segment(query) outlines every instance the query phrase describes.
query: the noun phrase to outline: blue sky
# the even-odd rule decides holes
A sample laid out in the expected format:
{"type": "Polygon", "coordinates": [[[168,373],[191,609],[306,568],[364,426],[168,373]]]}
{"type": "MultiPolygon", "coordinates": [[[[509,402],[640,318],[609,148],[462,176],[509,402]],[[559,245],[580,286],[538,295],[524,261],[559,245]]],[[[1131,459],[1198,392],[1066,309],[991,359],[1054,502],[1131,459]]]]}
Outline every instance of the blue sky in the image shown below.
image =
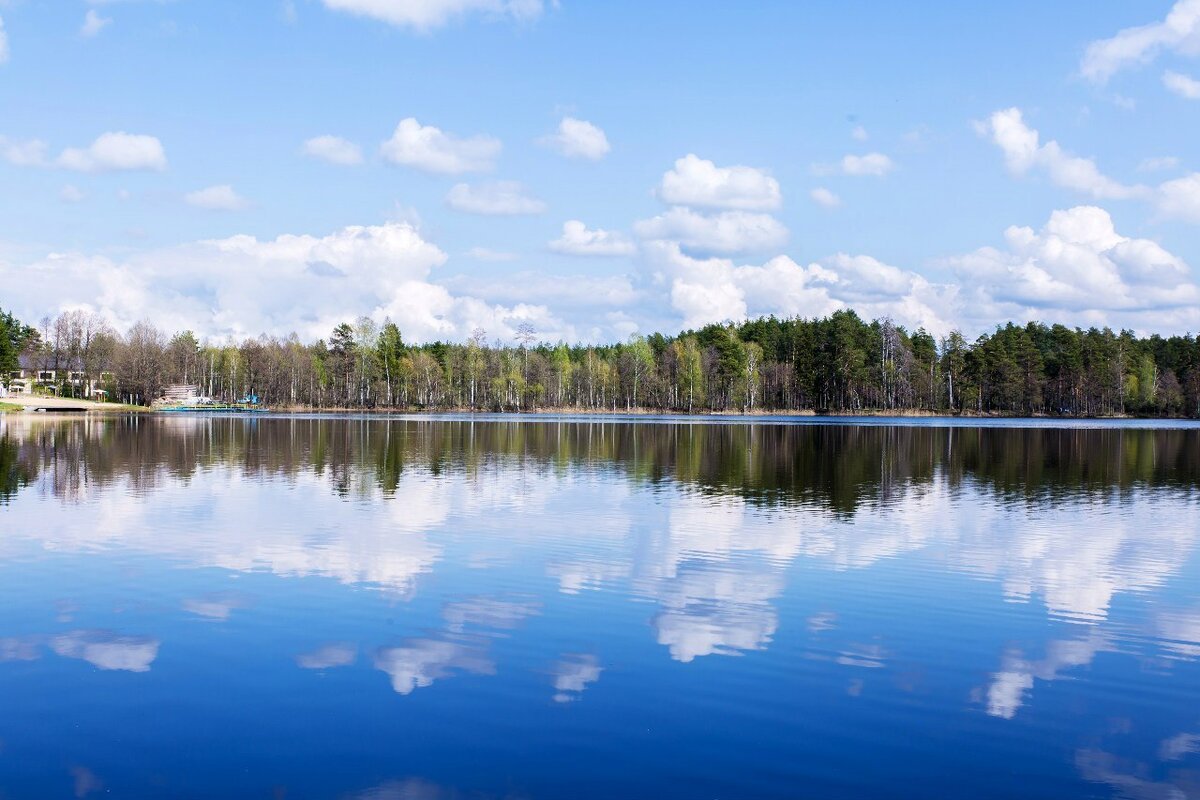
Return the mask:
{"type": "Polygon", "coordinates": [[[480,326],[501,339],[527,321],[549,339],[600,340],[764,313],[820,315],[842,307],[943,333],[957,326],[972,335],[1013,317],[1178,333],[1199,328],[1200,157],[1200,1],[971,4],[600,2],[517,0],[175,0],[0,0],[0,305],[33,320],[66,308],[91,308],[121,328],[143,317],[169,329],[185,326],[213,339],[295,331],[307,339],[360,314],[396,319],[410,339],[463,338],[480,326]]]}

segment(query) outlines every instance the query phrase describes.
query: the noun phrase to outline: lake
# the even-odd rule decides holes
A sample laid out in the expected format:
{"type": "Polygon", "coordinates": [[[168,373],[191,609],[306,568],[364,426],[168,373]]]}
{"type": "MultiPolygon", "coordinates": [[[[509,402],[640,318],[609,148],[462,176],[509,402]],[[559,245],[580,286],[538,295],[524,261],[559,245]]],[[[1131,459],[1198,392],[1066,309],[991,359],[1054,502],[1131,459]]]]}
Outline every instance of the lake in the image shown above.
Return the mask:
{"type": "Polygon", "coordinates": [[[0,416],[0,797],[357,798],[428,800],[439,798],[1200,798],[1200,429],[1195,424],[800,420],[456,417],[67,418],[0,416]]]}

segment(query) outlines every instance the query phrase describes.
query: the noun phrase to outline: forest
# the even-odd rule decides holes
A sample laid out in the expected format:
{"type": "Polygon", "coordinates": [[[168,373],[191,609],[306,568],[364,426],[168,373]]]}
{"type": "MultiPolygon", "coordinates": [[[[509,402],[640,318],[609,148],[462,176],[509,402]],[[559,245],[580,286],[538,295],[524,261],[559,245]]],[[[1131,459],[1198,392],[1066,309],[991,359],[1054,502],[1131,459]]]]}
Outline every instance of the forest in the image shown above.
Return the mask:
{"type": "Polygon", "coordinates": [[[109,400],[149,406],[167,385],[188,384],[217,401],[235,401],[251,394],[275,409],[570,411],[914,413],[1080,416],[1200,416],[1200,339],[1191,334],[1141,337],[1132,332],[1041,323],[1004,324],[970,342],[957,330],[939,339],[922,329],[910,331],[888,319],[867,321],[848,309],[820,319],[766,317],[738,323],[715,324],[675,334],[634,335],[620,343],[593,345],[543,342],[531,326],[521,325],[511,341],[489,340],[487,331],[477,330],[464,341],[409,344],[396,324],[363,318],[337,325],[327,337],[313,342],[264,335],[237,343],[203,341],[190,331],[168,333],[142,321],[121,334],[97,314],[70,310],[33,327],[0,310],[0,374],[7,383],[18,368],[75,372],[86,380],[43,387],[68,397],[90,384],[104,387],[109,400]]]}

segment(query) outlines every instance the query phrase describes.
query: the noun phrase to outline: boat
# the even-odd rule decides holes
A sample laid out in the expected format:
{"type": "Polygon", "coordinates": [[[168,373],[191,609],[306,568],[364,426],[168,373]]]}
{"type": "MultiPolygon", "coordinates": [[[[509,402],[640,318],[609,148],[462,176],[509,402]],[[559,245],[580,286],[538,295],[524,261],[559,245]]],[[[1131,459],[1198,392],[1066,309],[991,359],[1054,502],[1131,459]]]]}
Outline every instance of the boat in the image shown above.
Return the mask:
{"type": "Polygon", "coordinates": [[[163,406],[156,409],[159,413],[269,413],[270,409],[256,405],[220,403],[211,403],[182,406],[163,406]]]}
{"type": "Polygon", "coordinates": [[[260,405],[258,395],[248,394],[238,401],[233,403],[215,401],[208,397],[196,395],[193,387],[169,387],[162,402],[156,405],[155,410],[164,413],[207,413],[238,414],[245,413],[250,414],[269,413],[269,409],[260,405]],[[181,389],[189,389],[186,393],[179,391],[181,389]]]}

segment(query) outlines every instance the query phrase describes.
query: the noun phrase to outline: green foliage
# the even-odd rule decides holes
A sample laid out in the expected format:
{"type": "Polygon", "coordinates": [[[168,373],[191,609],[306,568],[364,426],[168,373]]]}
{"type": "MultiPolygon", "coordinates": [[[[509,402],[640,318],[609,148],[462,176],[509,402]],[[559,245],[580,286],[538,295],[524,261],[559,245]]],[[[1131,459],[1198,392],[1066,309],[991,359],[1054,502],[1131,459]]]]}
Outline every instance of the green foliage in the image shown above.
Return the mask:
{"type": "Polygon", "coordinates": [[[297,337],[248,339],[239,344],[204,344],[187,330],[169,338],[141,322],[123,337],[99,329],[86,349],[58,333],[74,329],[72,320],[54,322],[55,342],[47,344],[9,315],[0,314],[0,361],[15,363],[15,349],[23,347],[47,367],[87,355],[89,375],[103,375],[112,399],[148,403],[160,386],[192,382],[219,400],[235,400],[248,393],[278,407],[463,409],[525,411],[540,408],[696,412],[761,411],[981,413],[1020,415],[1094,416],[1127,414],[1200,416],[1200,343],[1193,335],[1140,338],[1127,331],[1042,324],[1005,324],[969,343],[958,330],[937,338],[923,328],[910,332],[886,318],[867,322],[849,309],[819,319],[765,317],[736,324],[714,324],[673,336],[656,333],[606,345],[538,344],[531,326],[525,325],[509,345],[491,344],[481,328],[465,341],[406,345],[399,327],[387,319],[380,326],[367,317],[335,326],[327,339],[304,345],[297,337]]]}
{"type": "Polygon", "coordinates": [[[22,323],[11,314],[0,309],[0,381],[7,386],[9,374],[19,368],[19,361],[20,355],[31,339],[36,335],[34,329],[22,323]]]}

